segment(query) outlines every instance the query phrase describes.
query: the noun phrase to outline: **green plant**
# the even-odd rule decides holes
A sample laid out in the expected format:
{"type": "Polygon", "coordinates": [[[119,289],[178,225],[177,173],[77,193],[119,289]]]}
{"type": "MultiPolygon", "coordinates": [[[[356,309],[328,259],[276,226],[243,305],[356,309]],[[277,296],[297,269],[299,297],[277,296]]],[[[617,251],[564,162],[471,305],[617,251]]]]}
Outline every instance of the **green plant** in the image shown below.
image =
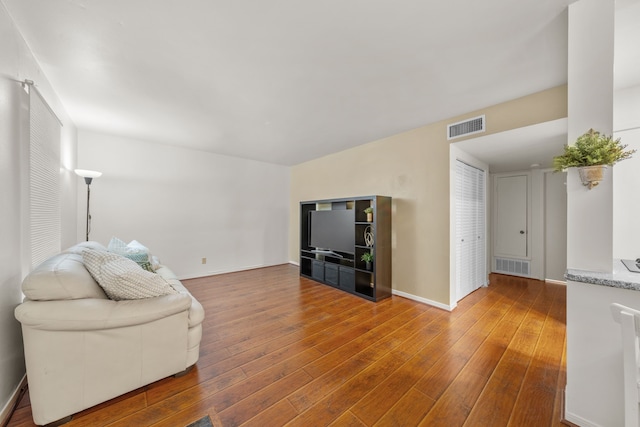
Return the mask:
{"type": "Polygon", "coordinates": [[[589,131],[579,137],[573,146],[564,145],[564,154],[554,157],[553,162],[554,170],[561,171],[571,167],[576,167],[602,165],[613,165],[618,162],[630,158],[637,150],[631,150],[625,151],[626,145],[621,144],[619,138],[614,140],[612,136],[604,135],[594,129],[590,129],[589,131]]]}
{"type": "Polygon", "coordinates": [[[361,259],[362,261],[367,262],[372,262],[374,258],[373,254],[370,252],[366,252],[362,254],[361,259]]]}
{"type": "Polygon", "coordinates": [[[373,208],[371,207],[366,207],[368,208],[364,209],[364,213],[370,214],[368,213],[373,213],[373,208]]]}

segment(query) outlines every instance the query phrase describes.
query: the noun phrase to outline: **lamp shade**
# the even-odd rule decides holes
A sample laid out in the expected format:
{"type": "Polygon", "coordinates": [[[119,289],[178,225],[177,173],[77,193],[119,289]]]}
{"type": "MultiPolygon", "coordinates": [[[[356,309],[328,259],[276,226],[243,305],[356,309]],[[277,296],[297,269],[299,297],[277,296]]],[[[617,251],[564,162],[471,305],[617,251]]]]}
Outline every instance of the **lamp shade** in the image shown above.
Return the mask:
{"type": "Polygon", "coordinates": [[[80,169],[75,169],[74,171],[78,176],[86,178],[97,178],[101,176],[102,172],[80,169]]]}

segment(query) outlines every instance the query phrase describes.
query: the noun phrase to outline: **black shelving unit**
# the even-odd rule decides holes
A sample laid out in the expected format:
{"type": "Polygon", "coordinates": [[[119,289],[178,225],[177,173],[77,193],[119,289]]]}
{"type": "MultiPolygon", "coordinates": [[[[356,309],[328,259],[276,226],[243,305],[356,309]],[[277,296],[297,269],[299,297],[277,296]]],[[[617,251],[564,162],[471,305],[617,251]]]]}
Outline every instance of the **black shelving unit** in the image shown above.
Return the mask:
{"type": "Polygon", "coordinates": [[[300,275],[372,301],[377,301],[391,296],[391,197],[377,195],[349,198],[331,199],[300,202],[300,275]],[[309,246],[309,217],[312,210],[354,209],[354,246],[351,252],[338,252],[339,256],[315,252],[316,248],[309,246]],[[360,259],[364,252],[372,252],[374,256],[371,268],[367,270],[365,262],[360,259]],[[368,221],[364,209],[372,207],[372,220],[368,221]],[[373,242],[368,242],[365,238],[365,232],[370,232],[373,242]]]}

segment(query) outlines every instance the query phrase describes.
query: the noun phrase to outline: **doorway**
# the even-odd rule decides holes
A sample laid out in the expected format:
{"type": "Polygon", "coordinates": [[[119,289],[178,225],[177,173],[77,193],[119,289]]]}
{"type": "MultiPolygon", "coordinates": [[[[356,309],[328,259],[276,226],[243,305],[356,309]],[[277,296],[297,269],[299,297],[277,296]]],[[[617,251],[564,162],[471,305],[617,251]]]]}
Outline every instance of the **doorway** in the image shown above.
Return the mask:
{"type": "Polygon", "coordinates": [[[515,173],[513,174],[500,174],[494,175],[493,184],[493,255],[492,272],[503,273],[527,277],[531,277],[531,257],[529,233],[530,227],[530,173],[515,173]]]}

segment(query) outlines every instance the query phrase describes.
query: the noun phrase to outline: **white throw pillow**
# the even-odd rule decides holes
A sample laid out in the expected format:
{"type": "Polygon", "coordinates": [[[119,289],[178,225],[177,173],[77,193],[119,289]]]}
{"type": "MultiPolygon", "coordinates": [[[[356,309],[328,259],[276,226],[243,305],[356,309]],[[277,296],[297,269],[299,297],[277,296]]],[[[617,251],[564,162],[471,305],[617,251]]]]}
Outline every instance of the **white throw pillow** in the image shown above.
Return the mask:
{"type": "Polygon", "coordinates": [[[134,261],[144,269],[151,272],[155,272],[156,268],[153,267],[153,263],[151,261],[151,256],[147,247],[135,240],[132,241],[128,244],[116,237],[112,237],[108,245],[108,251],[121,255],[134,261]]]}
{"type": "Polygon", "coordinates": [[[87,249],[82,252],[83,261],[87,269],[103,289],[109,298],[113,300],[123,300],[148,298],[178,293],[166,280],[159,275],[144,270],[135,262],[118,254],[87,249]]]}
{"type": "Polygon", "coordinates": [[[157,257],[153,255],[151,256],[150,257],[150,261],[153,271],[157,271],[161,264],[161,262],[158,257],[157,257]]]}

